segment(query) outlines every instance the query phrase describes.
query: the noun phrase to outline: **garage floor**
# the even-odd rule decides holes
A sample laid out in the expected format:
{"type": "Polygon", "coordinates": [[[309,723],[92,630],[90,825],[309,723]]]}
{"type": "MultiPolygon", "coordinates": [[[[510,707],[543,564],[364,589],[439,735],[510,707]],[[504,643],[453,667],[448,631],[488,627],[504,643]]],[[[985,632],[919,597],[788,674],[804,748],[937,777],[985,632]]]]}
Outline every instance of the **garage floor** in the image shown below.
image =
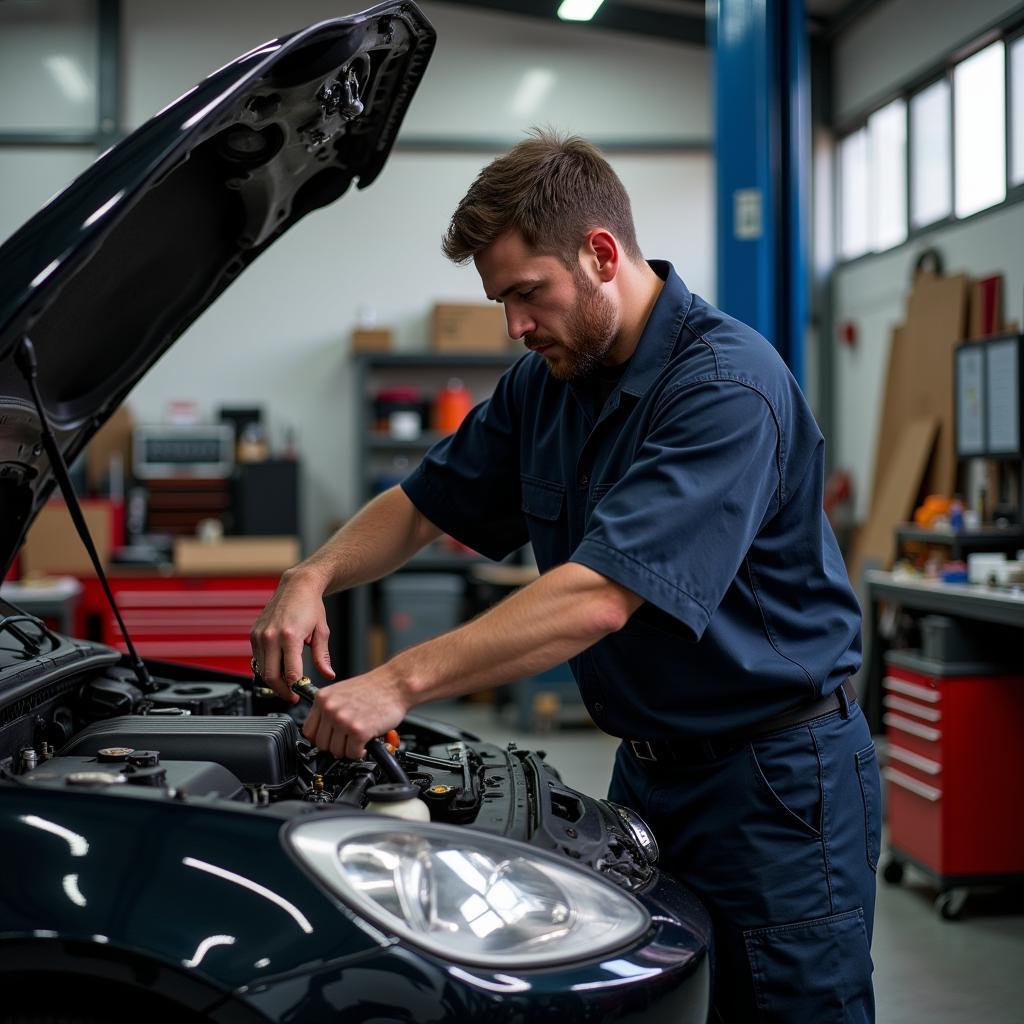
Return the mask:
{"type": "MultiPolygon", "coordinates": [[[[961,922],[942,922],[931,907],[934,894],[924,880],[909,869],[902,885],[895,887],[879,881],[873,950],[878,1024],[1022,1024],[1024,1020],[1024,892],[1009,897],[1005,892],[971,896],[961,922]]],[[[511,708],[506,721],[486,705],[443,702],[420,710],[473,732],[485,740],[503,745],[513,739],[519,746],[545,749],[550,762],[558,768],[567,784],[592,795],[603,796],[618,742],[587,725],[533,734],[516,729],[511,708]]]]}

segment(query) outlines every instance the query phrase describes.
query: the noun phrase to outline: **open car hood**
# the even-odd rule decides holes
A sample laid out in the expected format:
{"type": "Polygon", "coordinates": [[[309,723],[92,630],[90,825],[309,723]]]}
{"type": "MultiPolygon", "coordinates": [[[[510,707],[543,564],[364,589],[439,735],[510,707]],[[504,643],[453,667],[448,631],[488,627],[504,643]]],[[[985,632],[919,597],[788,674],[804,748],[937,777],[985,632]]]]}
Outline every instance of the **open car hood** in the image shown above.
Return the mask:
{"type": "Polygon", "coordinates": [[[72,462],[151,365],[260,253],[307,213],[340,197],[353,181],[364,189],[380,173],[433,48],[435,32],[413,3],[385,3],[350,17],[327,21],[261,45],[210,75],[106,153],[0,247],[0,578],[7,571],[34,516],[51,491],[55,479],[41,443],[41,425],[14,357],[23,338],[30,337],[38,358],[40,395],[66,462],[72,462]]]}

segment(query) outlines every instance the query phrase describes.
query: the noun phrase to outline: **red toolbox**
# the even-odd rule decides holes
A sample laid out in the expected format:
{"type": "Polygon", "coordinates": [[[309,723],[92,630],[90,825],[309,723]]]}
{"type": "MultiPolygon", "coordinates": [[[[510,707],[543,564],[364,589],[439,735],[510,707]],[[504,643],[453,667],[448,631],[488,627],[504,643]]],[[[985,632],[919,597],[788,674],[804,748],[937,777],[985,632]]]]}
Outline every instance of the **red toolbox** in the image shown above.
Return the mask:
{"type": "MultiPolygon", "coordinates": [[[[119,577],[115,575],[108,580],[140,657],[181,662],[206,668],[251,674],[249,631],[276,588],[278,576],[231,576],[175,577],[147,576],[119,577]]],[[[99,639],[122,650],[126,647],[115,618],[107,605],[97,580],[87,578],[81,610],[97,617],[101,624],[99,639]]],[[[83,624],[77,635],[90,635],[83,624]]]]}
{"type": "MultiPolygon", "coordinates": [[[[917,865],[936,880],[942,890],[1024,875],[1024,700],[1024,679],[993,667],[926,660],[909,651],[894,651],[887,654],[883,702],[888,741],[888,762],[883,774],[887,781],[887,812],[892,859],[884,870],[888,881],[899,881],[904,861],[917,865]]],[[[940,902],[939,910],[950,917],[949,908],[940,902]]]]}

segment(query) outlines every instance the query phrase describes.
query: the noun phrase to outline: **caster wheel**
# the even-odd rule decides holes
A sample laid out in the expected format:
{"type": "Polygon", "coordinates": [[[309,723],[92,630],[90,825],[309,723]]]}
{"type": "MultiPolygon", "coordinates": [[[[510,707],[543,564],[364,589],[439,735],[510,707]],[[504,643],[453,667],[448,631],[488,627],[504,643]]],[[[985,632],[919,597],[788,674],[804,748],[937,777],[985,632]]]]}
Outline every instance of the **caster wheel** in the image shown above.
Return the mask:
{"type": "Polygon", "coordinates": [[[882,872],[883,878],[888,884],[899,884],[902,880],[904,876],[904,868],[903,864],[895,860],[889,860],[885,865],[882,872]]]}
{"type": "Polygon", "coordinates": [[[942,919],[949,921],[961,920],[968,893],[962,890],[949,890],[939,894],[935,901],[934,907],[942,919]]]}

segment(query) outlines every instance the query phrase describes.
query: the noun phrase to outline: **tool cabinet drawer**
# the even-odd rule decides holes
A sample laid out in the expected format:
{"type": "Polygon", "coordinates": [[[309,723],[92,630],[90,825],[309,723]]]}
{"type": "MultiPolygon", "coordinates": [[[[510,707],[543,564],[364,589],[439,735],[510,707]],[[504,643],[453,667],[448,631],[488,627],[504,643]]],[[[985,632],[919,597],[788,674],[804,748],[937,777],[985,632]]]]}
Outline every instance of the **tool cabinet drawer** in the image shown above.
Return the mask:
{"type": "Polygon", "coordinates": [[[932,724],[895,710],[888,710],[883,713],[882,719],[892,741],[917,754],[941,762],[943,731],[939,724],[932,724]]]}
{"type": "Polygon", "coordinates": [[[934,671],[922,671],[923,659],[901,652],[889,652],[883,687],[883,719],[889,740],[887,764],[883,770],[886,787],[886,804],[891,846],[942,876],[981,876],[1024,872],[1024,833],[1019,824],[1024,812],[1024,760],[1017,754],[1024,731],[1024,678],[978,670],[957,675],[957,666],[933,661],[934,671]]]}
{"type": "MultiPolygon", "coordinates": [[[[181,662],[202,667],[248,674],[251,651],[248,637],[253,624],[276,588],[277,577],[245,577],[132,578],[111,580],[112,589],[132,640],[141,657],[181,662]]],[[[103,618],[104,641],[122,650],[127,649],[119,626],[112,612],[105,611],[103,618]]]]}

